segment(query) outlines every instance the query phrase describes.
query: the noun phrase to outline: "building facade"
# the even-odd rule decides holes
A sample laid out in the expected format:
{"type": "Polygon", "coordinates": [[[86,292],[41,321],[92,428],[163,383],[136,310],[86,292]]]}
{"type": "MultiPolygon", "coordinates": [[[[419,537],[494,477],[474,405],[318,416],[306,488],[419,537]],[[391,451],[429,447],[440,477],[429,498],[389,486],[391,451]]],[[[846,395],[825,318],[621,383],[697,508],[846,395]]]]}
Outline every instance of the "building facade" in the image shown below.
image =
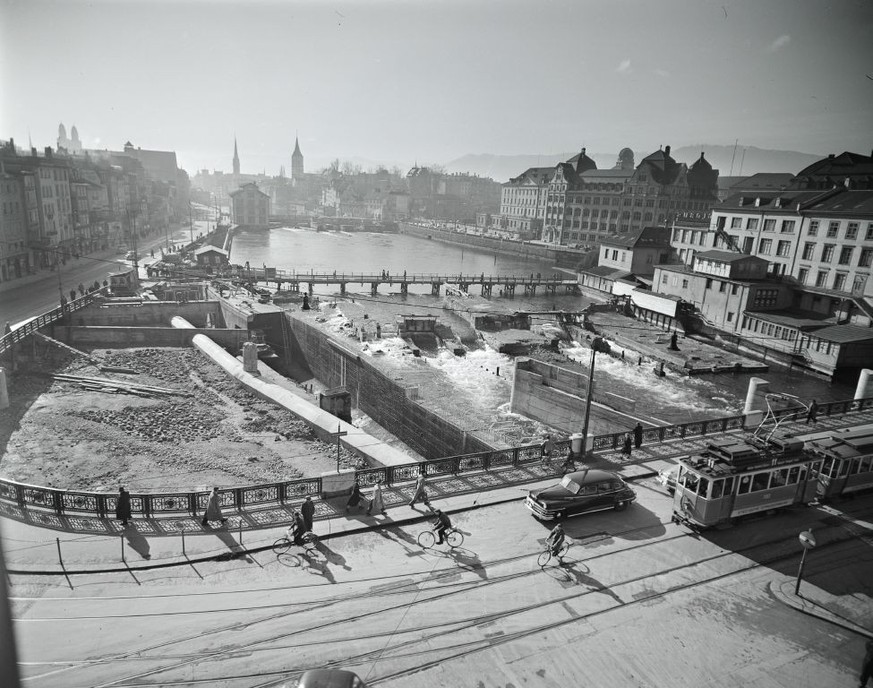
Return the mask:
{"type": "Polygon", "coordinates": [[[269,227],[270,197],[259,189],[255,183],[247,183],[230,194],[232,222],[239,225],[254,227],[269,227]]]}

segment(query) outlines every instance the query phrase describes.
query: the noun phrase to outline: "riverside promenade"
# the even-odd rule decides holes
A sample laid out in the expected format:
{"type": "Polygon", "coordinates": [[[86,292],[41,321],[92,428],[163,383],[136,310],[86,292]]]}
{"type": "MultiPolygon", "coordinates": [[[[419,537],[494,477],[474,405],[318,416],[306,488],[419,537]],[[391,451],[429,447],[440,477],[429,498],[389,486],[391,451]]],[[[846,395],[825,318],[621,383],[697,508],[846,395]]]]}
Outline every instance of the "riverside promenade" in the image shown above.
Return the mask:
{"type": "MultiPolygon", "coordinates": [[[[71,576],[92,573],[191,565],[197,562],[245,557],[271,548],[272,543],[285,532],[300,501],[270,506],[223,510],[228,523],[216,528],[204,527],[197,516],[134,517],[127,528],[109,516],[102,518],[74,514],[60,515],[47,510],[25,508],[0,500],[1,525],[8,572],[19,574],[71,576]]],[[[485,471],[431,478],[426,485],[432,505],[451,513],[470,511],[483,506],[523,500],[529,490],[556,482],[560,460],[556,458],[550,468],[537,461],[485,471]]],[[[383,488],[386,515],[367,516],[364,509],[345,514],[346,497],[314,501],[316,505],[314,532],[323,539],[422,521],[428,517],[424,508],[407,506],[415,485],[411,480],[383,488]]],[[[677,458],[703,450],[717,433],[644,444],[625,459],[617,448],[596,450],[588,467],[615,470],[631,483],[650,480],[662,469],[675,464],[677,458]]],[[[835,416],[821,416],[815,425],[808,425],[802,420],[787,420],[780,427],[801,439],[816,437],[828,431],[873,422],[873,407],[835,416]]],[[[742,430],[731,430],[724,434],[740,434],[742,430]]]]}

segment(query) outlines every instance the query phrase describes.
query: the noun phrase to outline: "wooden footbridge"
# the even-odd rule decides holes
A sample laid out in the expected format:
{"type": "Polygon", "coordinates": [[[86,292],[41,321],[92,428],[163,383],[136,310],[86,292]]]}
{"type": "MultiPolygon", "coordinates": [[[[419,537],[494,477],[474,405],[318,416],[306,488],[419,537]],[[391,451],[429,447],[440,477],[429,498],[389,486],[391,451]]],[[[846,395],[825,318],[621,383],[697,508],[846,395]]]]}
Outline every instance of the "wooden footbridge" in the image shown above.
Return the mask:
{"type": "Polygon", "coordinates": [[[311,294],[315,285],[337,285],[341,294],[345,294],[348,284],[370,285],[370,294],[377,295],[380,285],[399,286],[402,294],[408,293],[409,285],[422,284],[430,285],[432,295],[439,295],[441,287],[451,286],[468,293],[472,286],[479,285],[483,296],[492,296],[496,287],[499,294],[512,297],[519,289],[526,295],[534,296],[539,288],[548,294],[555,294],[560,290],[564,293],[579,293],[579,286],[576,279],[569,279],[556,275],[548,276],[537,274],[524,275],[448,274],[432,273],[396,274],[385,272],[377,273],[301,272],[264,268],[245,268],[237,277],[253,283],[275,283],[279,290],[286,289],[292,292],[300,292],[303,288],[311,294]]]}

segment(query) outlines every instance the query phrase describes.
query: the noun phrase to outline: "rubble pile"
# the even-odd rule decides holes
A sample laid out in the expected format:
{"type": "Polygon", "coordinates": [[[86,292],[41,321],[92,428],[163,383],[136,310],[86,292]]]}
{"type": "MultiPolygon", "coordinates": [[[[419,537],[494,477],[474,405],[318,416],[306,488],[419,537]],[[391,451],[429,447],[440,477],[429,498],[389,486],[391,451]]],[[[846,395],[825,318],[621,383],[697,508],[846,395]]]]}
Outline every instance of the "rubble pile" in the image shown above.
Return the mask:
{"type": "Polygon", "coordinates": [[[223,416],[202,405],[185,402],[170,402],[154,406],[134,408],[128,407],[117,410],[88,410],[73,414],[90,421],[113,426],[128,434],[144,439],[160,442],[172,442],[176,443],[215,438],[222,434],[221,424],[223,416]]]}

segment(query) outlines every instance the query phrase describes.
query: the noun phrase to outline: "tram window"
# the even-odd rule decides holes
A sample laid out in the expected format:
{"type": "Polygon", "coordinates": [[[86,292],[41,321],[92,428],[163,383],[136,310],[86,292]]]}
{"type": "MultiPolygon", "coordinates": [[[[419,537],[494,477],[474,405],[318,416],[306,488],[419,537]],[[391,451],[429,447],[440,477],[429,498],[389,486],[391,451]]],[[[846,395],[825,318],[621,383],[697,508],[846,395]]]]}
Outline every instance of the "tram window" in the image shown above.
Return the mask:
{"type": "Polygon", "coordinates": [[[873,458],[868,458],[862,459],[859,472],[863,473],[866,472],[870,472],[873,467],[873,458]]]}
{"type": "Polygon", "coordinates": [[[751,492],[767,490],[769,484],[770,474],[769,472],[755,474],[752,478],[752,483],[751,492]]]}
{"type": "Polygon", "coordinates": [[[714,480],[712,483],[712,487],[710,491],[710,495],[712,499],[720,498],[723,496],[724,484],[725,480],[714,480]]]}
{"type": "Polygon", "coordinates": [[[732,494],[734,487],[734,477],[729,477],[724,480],[724,495],[728,495],[732,494]]]}
{"type": "Polygon", "coordinates": [[[861,464],[862,460],[859,458],[854,458],[851,463],[850,474],[853,475],[860,473],[861,464]]]}
{"type": "Polygon", "coordinates": [[[707,498],[708,496],[708,490],[710,482],[708,479],[701,477],[699,487],[697,492],[700,497],[707,498]]]}
{"type": "Polygon", "coordinates": [[[788,481],[788,469],[779,469],[772,473],[771,483],[771,487],[774,488],[780,487],[786,485],[788,481]]]}
{"type": "Polygon", "coordinates": [[[687,472],[684,477],[684,487],[691,492],[696,492],[699,481],[699,476],[695,473],[691,472],[687,472]]]}
{"type": "Polygon", "coordinates": [[[788,476],[788,484],[794,484],[798,482],[799,470],[800,470],[798,466],[794,466],[789,469],[788,476]]]}
{"type": "Polygon", "coordinates": [[[838,472],[839,477],[847,476],[850,462],[845,460],[840,462],[839,469],[839,474],[838,472]]]}
{"type": "Polygon", "coordinates": [[[832,471],[834,464],[834,458],[825,458],[822,470],[823,474],[829,477],[834,477],[832,471]]]}
{"type": "Polygon", "coordinates": [[[751,477],[747,475],[745,476],[741,476],[739,481],[738,494],[745,494],[749,492],[751,485],[751,477]]]}

